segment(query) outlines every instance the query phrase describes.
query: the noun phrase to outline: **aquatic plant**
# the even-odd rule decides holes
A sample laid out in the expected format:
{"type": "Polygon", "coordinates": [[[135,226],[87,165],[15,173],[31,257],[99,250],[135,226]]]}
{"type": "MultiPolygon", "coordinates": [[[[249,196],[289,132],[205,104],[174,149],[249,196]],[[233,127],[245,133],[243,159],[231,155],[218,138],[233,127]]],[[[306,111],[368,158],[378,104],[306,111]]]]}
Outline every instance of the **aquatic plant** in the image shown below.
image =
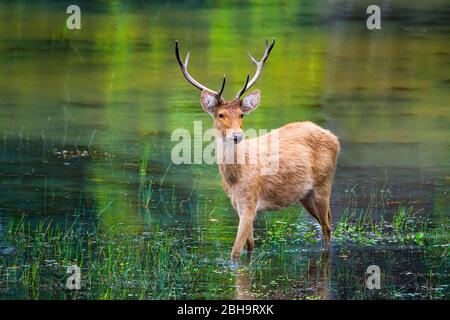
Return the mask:
{"type": "MultiPolygon", "coordinates": [[[[242,281],[242,272],[254,280],[250,288],[256,297],[285,296],[299,281],[306,285],[311,281],[311,261],[293,262],[292,250],[316,244],[320,238],[317,227],[302,215],[294,224],[272,219],[269,212],[266,222],[267,233],[260,241],[260,247],[254,252],[249,264],[236,268],[231,266],[228,261],[229,243],[217,243],[214,253],[204,249],[212,247],[199,235],[189,238],[179,230],[167,228],[163,229],[157,225],[141,233],[128,232],[125,226],[104,226],[100,220],[96,230],[91,230],[82,223],[76,222],[70,225],[61,225],[45,218],[34,225],[24,219],[10,220],[8,231],[1,241],[10,249],[4,250],[0,255],[0,292],[10,292],[21,297],[36,298],[129,299],[229,298],[235,295],[235,281],[242,281]],[[73,292],[65,289],[67,266],[77,264],[82,270],[82,290],[73,292]],[[276,259],[279,266],[286,268],[285,276],[271,276],[275,271],[269,266],[276,259]],[[241,278],[236,276],[240,272],[241,278]]],[[[337,224],[334,234],[336,243],[349,242],[357,245],[370,246],[374,244],[419,245],[434,250],[436,256],[446,261],[448,257],[448,228],[442,225],[433,228],[415,216],[413,208],[400,206],[390,224],[383,220],[375,222],[364,213],[357,215],[346,212],[337,224]]],[[[314,299],[319,296],[301,291],[296,294],[304,298],[314,299]]],[[[312,266],[320,265],[320,257],[312,266]]]]}

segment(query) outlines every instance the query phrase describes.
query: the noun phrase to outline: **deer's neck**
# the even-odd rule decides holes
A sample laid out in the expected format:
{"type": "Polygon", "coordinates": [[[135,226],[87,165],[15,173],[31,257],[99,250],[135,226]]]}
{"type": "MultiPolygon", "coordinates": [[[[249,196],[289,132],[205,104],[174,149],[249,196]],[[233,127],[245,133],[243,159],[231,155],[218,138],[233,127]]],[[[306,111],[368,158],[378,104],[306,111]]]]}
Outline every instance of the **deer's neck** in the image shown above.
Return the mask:
{"type": "Polygon", "coordinates": [[[245,157],[243,145],[244,145],[245,141],[241,141],[238,145],[231,141],[228,141],[219,134],[216,136],[217,146],[216,153],[217,157],[217,161],[221,175],[226,183],[231,186],[239,182],[242,177],[245,164],[244,157],[245,157]]]}

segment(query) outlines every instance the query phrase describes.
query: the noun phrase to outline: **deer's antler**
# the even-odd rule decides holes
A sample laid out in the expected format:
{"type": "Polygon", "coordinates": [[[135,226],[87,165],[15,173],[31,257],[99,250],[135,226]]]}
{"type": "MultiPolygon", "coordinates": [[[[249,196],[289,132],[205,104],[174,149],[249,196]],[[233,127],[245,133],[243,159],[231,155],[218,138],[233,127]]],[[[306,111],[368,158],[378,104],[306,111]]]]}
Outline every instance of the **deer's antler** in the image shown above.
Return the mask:
{"type": "Polygon", "coordinates": [[[256,66],[256,70],[255,74],[252,79],[248,82],[249,76],[247,76],[247,80],[243,88],[237,93],[235,98],[238,99],[251,87],[252,87],[259,77],[261,73],[263,67],[265,63],[268,58],[270,53],[274,46],[275,42],[275,38],[274,37],[270,46],[269,45],[267,38],[266,41],[266,47],[265,52],[263,56],[260,61],[257,61],[248,51],[247,53],[251,60],[256,66]]]}
{"type": "Polygon", "coordinates": [[[226,81],[225,74],[224,76],[221,88],[219,92],[217,92],[208,88],[197,81],[190,75],[187,69],[187,68],[189,61],[190,52],[187,53],[186,58],[184,64],[181,59],[179,49],[178,41],[175,41],[175,54],[178,62],[185,77],[189,83],[190,83],[197,88],[201,90],[206,90],[216,95],[217,98],[220,98],[224,89],[226,81]]]}

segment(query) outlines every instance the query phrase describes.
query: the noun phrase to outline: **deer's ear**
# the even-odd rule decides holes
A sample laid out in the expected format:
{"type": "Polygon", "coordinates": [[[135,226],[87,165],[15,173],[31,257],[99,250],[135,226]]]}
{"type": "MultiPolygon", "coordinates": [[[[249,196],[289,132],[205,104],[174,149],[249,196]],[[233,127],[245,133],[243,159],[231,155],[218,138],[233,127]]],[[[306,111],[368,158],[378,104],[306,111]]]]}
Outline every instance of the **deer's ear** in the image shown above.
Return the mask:
{"type": "Polygon", "coordinates": [[[255,110],[257,107],[260,101],[260,92],[259,90],[255,90],[243,98],[241,106],[244,113],[249,113],[255,110]]]}
{"type": "Polygon", "coordinates": [[[206,90],[201,91],[201,96],[200,101],[202,106],[204,110],[212,115],[212,113],[213,115],[218,104],[218,100],[215,94],[212,93],[206,90]]]}

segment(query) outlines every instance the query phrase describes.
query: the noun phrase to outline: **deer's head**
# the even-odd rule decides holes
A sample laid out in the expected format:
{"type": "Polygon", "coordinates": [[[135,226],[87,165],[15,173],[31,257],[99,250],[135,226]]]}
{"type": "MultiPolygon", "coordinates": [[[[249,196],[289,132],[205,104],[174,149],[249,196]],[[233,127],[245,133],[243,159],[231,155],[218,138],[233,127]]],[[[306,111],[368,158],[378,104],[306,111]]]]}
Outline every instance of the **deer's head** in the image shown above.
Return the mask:
{"type": "Polygon", "coordinates": [[[222,95],[226,81],[224,76],[221,88],[218,92],[212,90],[201,84],[193,78],[188,72],[187,68],[189,60],[189,53],[187,54],[184,64],[181,59],[177,40],[175,43],[175,51],[176,57],[183,73],[188,82],[198,89],[202,90],[200,100],[202,106],[205,111],[213,116],[214,120],[214,126],[221,134],[223,138],[238,143],[245,137],[242,129],[243,117],[257,108],[260,100],[260,90],[255,90],[242,98],[243,94],[254,85],[261,73],[263,67],[275,43],[274,38],[270,46],[267,39],[265,53],[259,62],[248,53],[251,60],[256,66],[256,70],[255,74],[251,80],[249,75],[247,75],[246,81],[242,89],[236,95],[234,99],[230,100],[223,100],[222,95]]]}

